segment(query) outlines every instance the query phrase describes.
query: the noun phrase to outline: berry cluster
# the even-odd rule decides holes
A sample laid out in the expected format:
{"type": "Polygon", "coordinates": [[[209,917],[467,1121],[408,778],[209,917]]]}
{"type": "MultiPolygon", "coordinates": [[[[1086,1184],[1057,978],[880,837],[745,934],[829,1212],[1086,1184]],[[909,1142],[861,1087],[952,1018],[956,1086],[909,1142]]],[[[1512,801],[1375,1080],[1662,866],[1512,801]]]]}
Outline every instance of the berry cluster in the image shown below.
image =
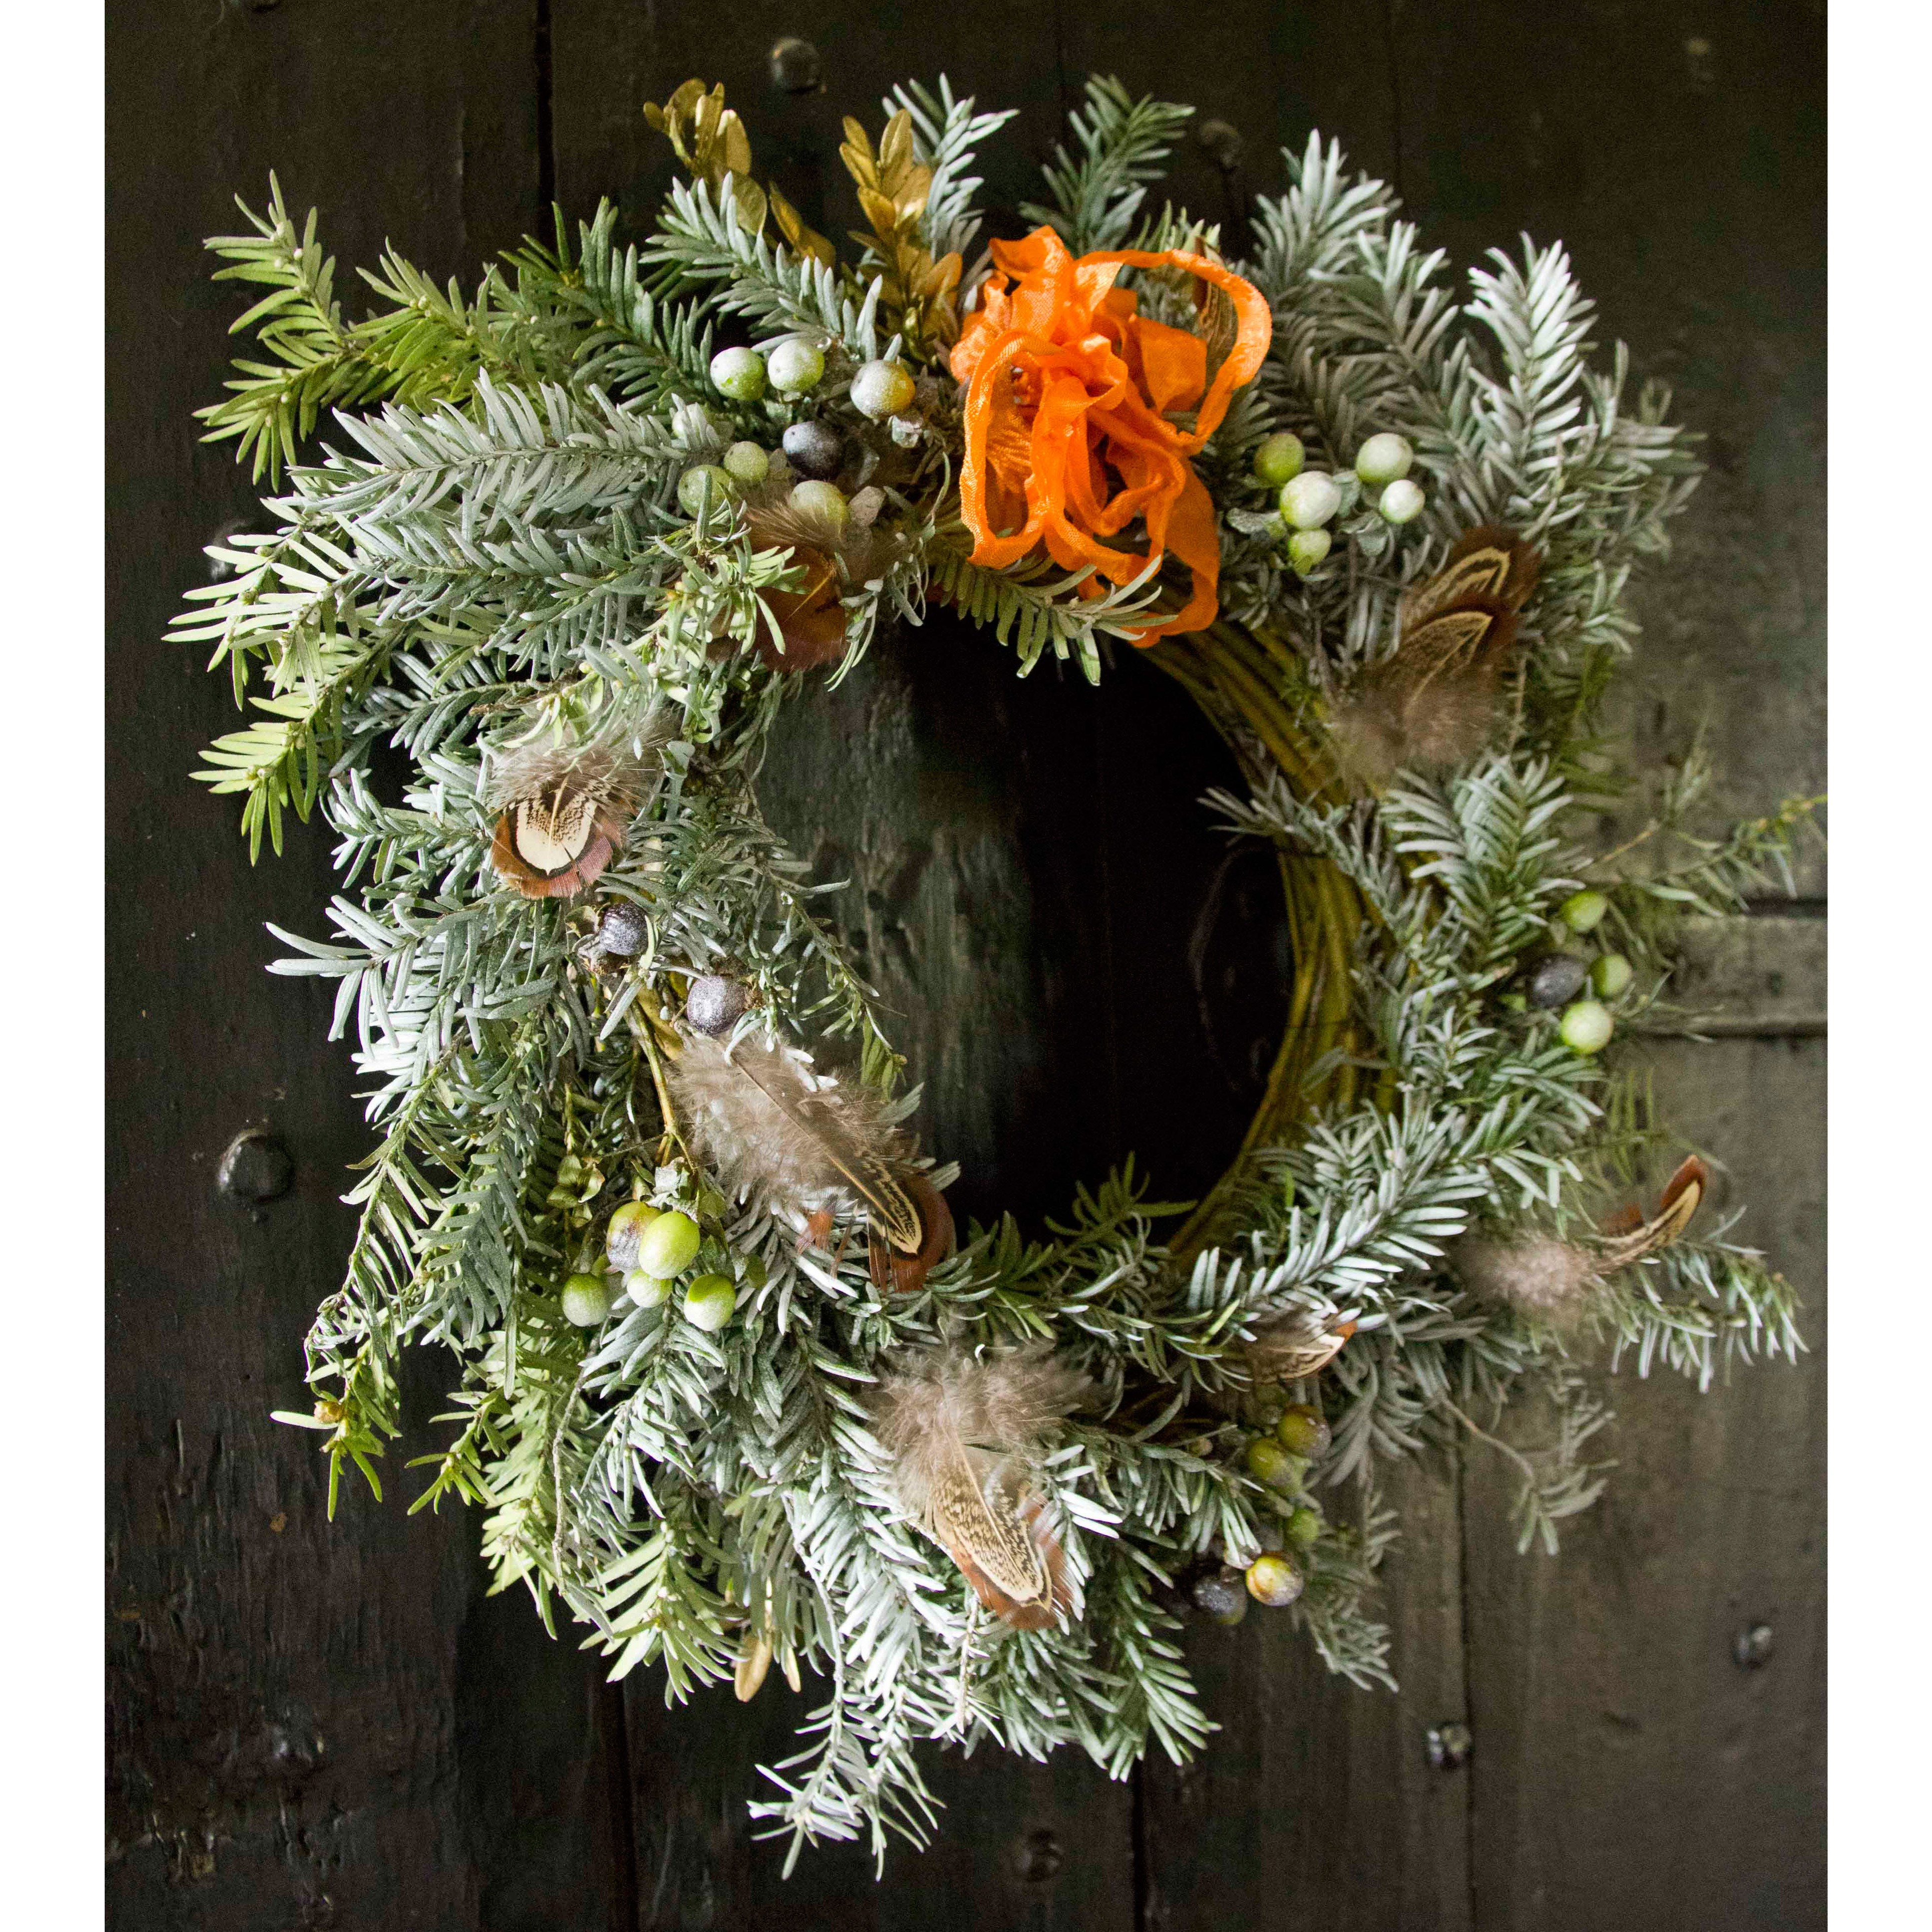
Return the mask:
{"type": "Polygon", "coordinates": [[[1387,526],[1406,525],[1419,514],[1427,500],[1421,488],[1408,476],[1416,454],[1412,444],[1400,435],[1386,432],[1369,436],[1358,452],[1352,472],[1340,476],[1305,468],[1306,448],[1300,437],[1285,430],[1268,436],[1256,449],[1251,469],[1255,481],[1278,493],[1278,540],[1285,542],[1289,562],[1298,576],[1308,578],[1328,556],[1334,541],[1328,526],[1340,518],[1345,534],[1373,539],[1364,547],[1377,552],[1387,540],[1387,526]],[[1372,496],[1372,511],[1363,508],[1372,496]]]}
{"type": "MultiPolygon", "coordinates": [[[[1520,990],[1503,995],[1503,1004],[1515,1010],[1561,1011],[1558,1036],[1574,1052],[1587,1056],[1600,1052],[1612,1038],[1616,1023],[1610,1005],[1626,992],[1635,976],[1631,962],[1622,952],[1604,950],[1588,960],[1564,949],[1538,956],[1520,976],[1520,990]]],[[[1602,892],[1585,888],[1564,900],[1557,912],[1557,933],[1562,940],[1590,934],[1599,926],[1610,910],[1610,901],[1602,892]]]]}

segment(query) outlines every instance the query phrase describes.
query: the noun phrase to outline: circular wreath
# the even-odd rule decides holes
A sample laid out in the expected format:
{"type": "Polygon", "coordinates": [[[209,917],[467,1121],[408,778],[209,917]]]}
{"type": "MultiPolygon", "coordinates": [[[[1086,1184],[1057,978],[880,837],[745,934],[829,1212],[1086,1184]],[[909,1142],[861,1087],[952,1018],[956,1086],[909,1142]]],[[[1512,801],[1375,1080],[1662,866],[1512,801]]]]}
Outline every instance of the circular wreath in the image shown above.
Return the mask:
{"type": "Polygon", "coordinates": [[[296,939],[276,970],[333,979],[382,1138],[350,1196],[362,1214],[345,1279],[308,1335],[309,1427],[376,1488],[406,1342],[446,1343],[463,1368],[419,1502],[474,1502],[495,1572],[590,1624],[616,1674],[661,1661],[675,1697],[710,1681],[821,1678],[806,1747],[754,1809],[799,1841],[929,1828],[922,1740],[1080,1747],[1120,1776],[1154,1738],[1181,1758],[1208,1736],[1178,1640],[1184,1620],[1284,1606],[1336,1672],[1391,1683],[1370,1598],[1394,1522],[1376,1498],[1385,1465],[1469,1432],[1519,1466],[1525,1547],[1601,1488],[1588,1447],[1606,1413],[1576,1364],[1599,1344],[1708,1380],[1734,1357],[1798,1348],[1790,1290],[1753,1254],[1691,1224],[1711,1176],[1693,1152],[1645,1208],[1665,1139],[1615,1049],[1664,994],[1678,916],[1730,908],[1780,856],[1809,800],[1708,842],[1680,829],[1703,771],[1688,758],[1657,802],[1646,848],[1592,856],[1578,843],[1621,776],[1593,721],[1634,630],[1622,593],[1696,477],[1663,398],[1589,362],[1590,314],[1560,248],[1491,258],[1459,303],[1388,191],[1312,136],[1240,262],[1181,211],[1143,206],[1186,110],[1094,82],[1027,236],[974,249],[973,150],[1007,117],[915,85],[895,92],[878,146],[852,121],[843,151],[870,232],[849,265],[756,172],[739,118],[695,80],[647,112],[688,170],[642,248],[618,245],[614,211],[510,254],[466,299],[387,256],[366,320],[345,321],[320,247],[282,202],[211,247],[250,284],[260,349],[205,418],[275,484],[269,531],[226,541],[178,629],[212,644],[254,718],[212,748],[202,778],[240,795],[252,850],[318,806],[340,842],[334,942],[296,939]],[[1226,736],[1246,789],[1209,800],[1225,826],[1277,849],[1294,963],[1287,1029],[1239,1160],[1184,1220],[1117,1172],[1038,1241],[1007,1218],[957,1232],[873,1003],[757,805],[753,780],[779,706],[938,600],[987,626],[1026,674],[1049,650],[1097,681],[1110,639],[1149,652],[1226,736]],[[1555,1403],[1554,1439],[1528,1454],[1488,1433],[1510,1395],[1532,1386],[1555,1403]],[[374,775],[382,746],[411,760],[399,802],[374,775]],[[326,411],[338,442],[296,460],[326,411]]]}

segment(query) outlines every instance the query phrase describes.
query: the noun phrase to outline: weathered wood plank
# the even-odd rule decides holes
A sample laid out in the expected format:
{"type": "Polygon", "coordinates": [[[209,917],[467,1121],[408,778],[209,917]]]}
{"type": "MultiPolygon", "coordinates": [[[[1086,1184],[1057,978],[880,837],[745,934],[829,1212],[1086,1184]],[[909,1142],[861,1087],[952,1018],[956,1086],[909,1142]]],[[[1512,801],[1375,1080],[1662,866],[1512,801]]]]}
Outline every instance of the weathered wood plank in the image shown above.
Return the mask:
{"type": "Polygon", "coordinates": [[[314,984],[268,979],[266,920],[314,932],[333,884],[325,833],[296,827],[286,858],[250,869],[227,801],[188,784],[200,747],[235,721],[226,686],[163,633],[208,540],[253,506],[230,451],[199,446],[190,410],[220,394],[238,294],[209,287],[200,237],[236,227],[235,191],[260,206],[273,166],[297,208],[320,202],[346,304],[359,308],[352,264],[373,262],[388,238],[441,277],[515,239],[538,216],[530,0],[419,7],[115,7],[110,24],[110,612],[109,1408],[110,1894],[113,1923],[132,1927],[607,1925],[610,1888],[592,1675],[574,1651],[550,1646],[524,1604],[484,1604],[473,1520],[404,1517],[404,1456],[422,1449],[447,1364],[424,1360],[407,1388],[412,1439],[391,1456],[382,1507],[351,1492],[328,1526],[312,1441],[269,1422],[269,1408],[302,1404],[300,1336],[315,1304],[336,1282],[352,1222],[336,1198],[364,1144],[346,1049],[325,1043],[329,1000],[314,984]],[[251,1213],[216,1196],[213,1169],[229,1138],[250,1121],[269,1124],[294,1154],[294,1191],[251,1213]]]}
{"type": "MultiPolygon", "coordinates": [[[[1568,1525],[1559,1556],[1518,1558],[1501,1532],[1514,1482],[1501,1458],[1472,1448],[1467,1463],[1469,1666],[1473,1757],[1475,1923],[1484,1928],[1611,1928],[1641,1924],[1795,1929],[1823,1924],[1824,1176],[1817,1144],[1825,1102],[1823,1042],[1744,1039],[1657,1049],[1657,1091],[1664,1117],[1725,1160],[1730,1172],[1718,1200],[1750,1202],[1735,1238],[1766,1249],[1804,1298],[1808,1356],[1744,1371],[1705,1396],[1666,1371],[1613,1378],[1608,1388],[1619,1418],[1606,1448],[1620,1464],[1598,1508],[1568,1525]],[[1733,1648],[1741,1631],[1768,1624],[1775,1648],[1762,1669],[1740,1669],[1733,1648]]],[[[1534,1418],[1510,1424],[1511,1439],[1534,1442],[1534,1418]]]]}
{"type": "Polygon", "coordinates": [[[1691,922],[1687,932],[1684,959],[1671,988],[1672,1001],[1687,1009],[1684,1027],[1712,1037],[1742,1035],[1786,1038],[1822,1034],[1826,1021],[1827,926],[1823,918],[1765,916],[1691,922]]]}
{"type": "MultiPolygon", "coordinates": [[[[1702,820],[1714,826],[1825,788],[1824,7],[1810,0],[1718,0],[1690,14],[1662,0],[1627,0],[1566,10],[1561,32],[1517,0],[1478,0],[1467,6],[1401,10],[1395,41],[1402,106],[1400,185],[1426,240],[1466,265],[1525,230],[1540,244],[1562,239],[1600,317],[1600,341],[1629,344],[1634,378],[1668,382],[1676,418],[1702,433],[1709,473],[1674,528],[1672,555],[1644,572],[1636,601],[1645,634],[1610,720],[1649,765],[1678,754],[1702,723],[1719,776],[1702,820]]],[[[1802,896],[1823,897],[1824,853],[1808,843],[1796,868],[1802,896]]],[[[1640,823],[1640,800],[1616,821],[1618,836],[1640,823]]]]}
{"type": "Polygon", "coordinates": [[[1452,1932],[1469,1925],[1468,1772],[1430,1767],[1425,1736],[1431,1724],[1462,1717],[1464,1702],[1459,1500],[1452,1470],[1445,1466],[1400,1470],[1384,1499],[1401,1511],[1404,1539],[1388,1561],[1378,1613],[1389,1622],[1400,1695],[1357,1689],[1328,1673],[1310,1644],[1282,1616],[1256,1607],[1234,1631],[1192,1625],[1186,1650],[1210,1713],[1222,1726],[1202,1757],[1184,1768],[1151,1758],[1145,1771],[1146,1924],[1150,1932],[1214,1932],[1235,1925],[1273,1928],[1315,1922],[1340,1932],[1410,1925],[1452,1932]]]}

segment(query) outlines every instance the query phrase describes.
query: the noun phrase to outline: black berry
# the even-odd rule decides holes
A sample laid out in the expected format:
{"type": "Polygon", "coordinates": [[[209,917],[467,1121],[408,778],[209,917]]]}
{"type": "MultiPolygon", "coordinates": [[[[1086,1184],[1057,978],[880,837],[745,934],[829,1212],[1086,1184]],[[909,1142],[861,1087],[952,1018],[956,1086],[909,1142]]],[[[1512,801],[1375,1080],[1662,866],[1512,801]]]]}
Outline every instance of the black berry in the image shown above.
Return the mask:
{"type": "Polygon", "coordinates": [[[826,481],[838,474],[844,460],[843,441],[834,430],[821,422],[808,421],[793,424],[784,431],[781,444],[790,466],[808,478],[826,481]]]}

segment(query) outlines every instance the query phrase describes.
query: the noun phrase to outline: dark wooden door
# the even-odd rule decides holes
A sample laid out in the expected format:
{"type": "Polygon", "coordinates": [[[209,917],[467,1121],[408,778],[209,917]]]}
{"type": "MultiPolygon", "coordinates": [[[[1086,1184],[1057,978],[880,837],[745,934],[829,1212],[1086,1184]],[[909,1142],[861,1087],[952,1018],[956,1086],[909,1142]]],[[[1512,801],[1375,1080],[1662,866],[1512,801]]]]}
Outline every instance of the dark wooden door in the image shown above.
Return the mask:
{"type": "MultiPolygon", "coordinates": [[[[1083,1760],[1040,1766],[982,1756],[940,1764],[940,1844],[875,1882],[856,1851],[809,1854],[788,1885],[742,1809],[795,1717],[776,1685],[755,1704],[716,1692],[668,1714],[657,1683],[604,1686],[567,1641],[552,1643],[520,1595],[487,1599],[473,1523],[406,1512],[409,1480],[330,1526],[310,1444],[267,1419],[300,1398],[298,1337],[347,1243],[343,1172],[364,1138],[345,1049],[326,1046],[326,996],[315,982],[269,980],[264,921],[313,931],[332,885],[326,839],[251,869],[224,804],[186,780],[202,744],[229,724],[228,699],[188,650],[162,641],[201,545],[250,507],[226,452],[200,447],[189,411],[218,392],[236,301],[215,291],[198,239],[274,168],[345,265],[392,242],[440,277],[537,228],[552,194],[586,213],[601,193],[640,220],[669,178],[638,109],[692,74],[724,81],[784,190],[828,230],[848,225],[836,158],[839,116],[874,119],[885,88],[944,72],[1019,118],[984,156],[988,197],[1007,232],[1086,72],[1196,104],[1239,137],[1192,142],[1178,158],[1173,192],[1239,242],[1241,209],[1313,124],[1393,178],[1426,238],[1465,263],[1527,229],[1562,237],[1600,305],[1603,337],[1673,384],[1712,473],[1653,574],[1624,725],[1660,760],[1706,718],[1726,775],[1714,811],[1821,788],[1823,705],[1823,7],[1662,2],[730,8],[632,0],[118,0],[110,9],[110,1898],[121,1928],[1803,1928],[1822,1924],[1822,867],[1808,856],[1796,904],[1780,902],[1702,936],[1704,989],[1732,1003],[1715,1044],[1654,1052],[1660,1097],[1729,1164],[1747,1235],[1774,1252],[1807,1302],[1813,1354],[1700,1399],[1672,1380],[1616,1389],[1622,1468],[1558,1558],[1518,1558],[1507,1525],[1507,1472],[1477,1455],[1417,1472],[1403,1485],[1407,1540],[1388,1574],[1400,1698],[1324,1678],[1279,1623],[1194,1640],[1192,1657],[1225,1728],[1196,1766],[1109,1784],[1083,1760]],[[268,1128],[292,1154],[292,1186],[249,1203],[214,1184],[224,1148],[250,1126],[268,1128]],[[822,91],[774,86],[766,52],[797,34],[818,49],[822,91]],[[1434,1768],[1426,1733],[1466,1720],[1474,1756],[1434,1768]]],[[[771,812],[826,878],[926,1082],[926,1131],[964,1168],[966,1209],[1038,1216],[1131,1146],[1173,1191],[1198,1186],[1238,1139],[1276,997],[1276,915],[1256,876],[1208,835],[1192,800],[1228,781],[1214,740],[1142,664],[1124,663],[1097,694],[1042,670],[1017,684],[990,644],[939,625],[882,639],[837,694],[801,706],[766,781],[771,812]]],[[[425,1360],[409,1391],[418,1440],[442,1386],[425,1360]]]]}

